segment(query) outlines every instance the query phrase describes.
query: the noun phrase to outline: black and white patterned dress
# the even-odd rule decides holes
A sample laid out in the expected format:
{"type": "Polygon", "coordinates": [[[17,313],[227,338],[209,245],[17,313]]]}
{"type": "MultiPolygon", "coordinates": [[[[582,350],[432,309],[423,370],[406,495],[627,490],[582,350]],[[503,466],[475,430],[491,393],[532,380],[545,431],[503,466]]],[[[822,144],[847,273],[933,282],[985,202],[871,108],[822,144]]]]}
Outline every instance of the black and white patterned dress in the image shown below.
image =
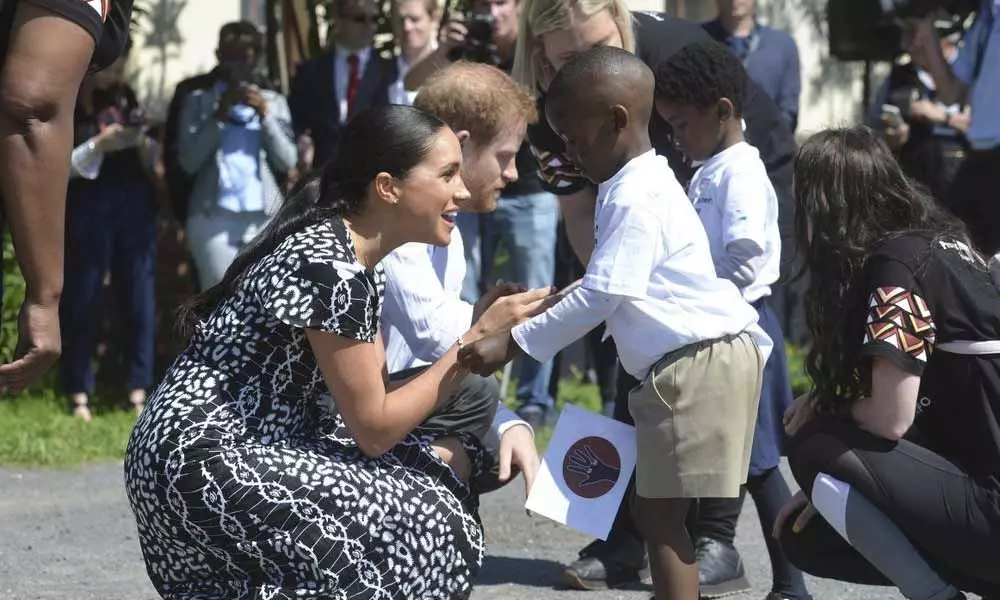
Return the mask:
{"type": "MultiPolygon", "coordinates": [[[[384,283],[382,268],[367,270],[357,262],[343,222],[315,224],[293,235],[248,271],[237,291],[199,325],[187,350],[176,360],[138,420],[127,449],[124,469],[127,494],[137,520],[140,544],[151,580],[162,597],[181,600],[318,598],[331,599],[446,599],[467,597],[485,551],[476,498],[428,446],[434,434],[420,428],[379,459],[369,459],[360,452],[342,420],[320,402],[326,388],[303,328],[319,329],[367,342],[375,340],[384,283]]],[[[482,446],[473,436],[461,436],[474,465],[481,464],[482,446]]]]}

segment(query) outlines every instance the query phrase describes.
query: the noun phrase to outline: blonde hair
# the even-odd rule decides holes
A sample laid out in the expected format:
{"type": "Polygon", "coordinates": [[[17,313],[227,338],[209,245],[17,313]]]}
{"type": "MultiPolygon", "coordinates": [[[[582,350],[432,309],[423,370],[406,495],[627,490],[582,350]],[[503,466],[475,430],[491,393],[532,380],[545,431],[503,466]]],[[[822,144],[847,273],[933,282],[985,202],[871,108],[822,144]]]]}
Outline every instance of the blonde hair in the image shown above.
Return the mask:
{"type": "Polygon", "coordinates": [[[412,106],[438,117],[456,132],[466,129],[477,145],[487,146],[510,125],[512,119],[523,120],[530,125],[538,119],[535,101],[531,94],[511,77],[495,67],[479,63],[459,61],[434,74],[421,86],[412,106]]]}
{"type": "Polygon", "coordinates": [[[575,23],[577,14],[587,18],[607,9],[618,26],[624,50],[634,53],[636,48],[631,13],[623,0],[520,0],[519,27],[512,74],[519,83],[531,89],[546,89],[555,73],[545,58],[540,38],[544,34],[572,27],[575,23]]]}

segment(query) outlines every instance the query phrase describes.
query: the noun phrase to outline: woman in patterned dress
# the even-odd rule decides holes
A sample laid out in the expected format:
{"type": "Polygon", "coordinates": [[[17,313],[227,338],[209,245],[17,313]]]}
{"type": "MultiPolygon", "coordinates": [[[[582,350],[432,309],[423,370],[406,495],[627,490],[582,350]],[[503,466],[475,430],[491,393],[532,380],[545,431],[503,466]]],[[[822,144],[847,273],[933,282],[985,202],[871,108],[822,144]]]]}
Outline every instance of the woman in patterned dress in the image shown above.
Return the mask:
{"type": "Polygon", "coordinates": [[[149,575],[159,594],[168,599],[321,598],[352,599],[466,598],[484,555],[477,496],[466,483],[485,467],[480,435],[489,427],[496,406],[453,406],[446,399],[465,374],[455,362],[461,344],[511,325],[499,310],[488,310],[443,358],[415,378],[386,388],[384,351],[377,329],[384,283],[380,259],[403,242],[448,244],[458,204],[469,197],[460,175],[461,148],[457,136],[437,118],[407,106],[388,106],[359,115],[345,127],[339,155],[289,199],[265,230],[237,257],[221,283],[193,300],[180,315],[192,338],[152,397],[137,423],[126,452],[125,481],[149,575]],[[321,402],[328,389],[335,402],[321,402]]]}

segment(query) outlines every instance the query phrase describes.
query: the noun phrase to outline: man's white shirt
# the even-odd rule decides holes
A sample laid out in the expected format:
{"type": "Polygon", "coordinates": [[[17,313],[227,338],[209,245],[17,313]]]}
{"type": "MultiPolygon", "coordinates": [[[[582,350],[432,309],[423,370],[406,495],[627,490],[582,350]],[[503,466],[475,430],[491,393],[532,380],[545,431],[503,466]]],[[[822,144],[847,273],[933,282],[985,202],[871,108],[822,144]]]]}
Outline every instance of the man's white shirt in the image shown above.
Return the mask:
{"type": "MultiPolygon", "coordinates": [[[[471,326],[473,306],[460,298],[460,292],[466,269],[464,246],[459,230],[454,228],[449,246],[440,247],[427,244],[411,243],[400,246],[381,261],[386,274],[386,285],[380,323],[385,348],[388,371],[392,373],[432,363],[444,355],[471,326]]],[[[499,437],[509,428],[518,424],[529,426],[501,403],[494,421],[494,430],[499,437]]]]}
{"type": "Polygon", "coordinates": [[[778,206],[777,197],[757,149],[745,142],[740,142],[716,154],[704,162],[691,181],[688,194],[705,229],[718,276],[731,280],[739,286],[745,300],[751,304],[771,294],[770,287],[780,276],[781,242],[778,226],[778,206]]]}
{"type": "Polygon", "coordinates": [[[539,361],[546,360],[603,321],[615,342],[622,366],[635,378],[643,380],[652,366],[667,353],[691,344],[747,331],[752,334],[766,360],[772,343],[757,323],[757,312],[744,301],[734,283],[716,276],[706,233],[690,201],[664,158],[651,151],[628,162],[613,178],[599,185],[595,219],[595,247],[581,285],[545,313],[515,327],[511,333],[522,350],[539,361]]]}

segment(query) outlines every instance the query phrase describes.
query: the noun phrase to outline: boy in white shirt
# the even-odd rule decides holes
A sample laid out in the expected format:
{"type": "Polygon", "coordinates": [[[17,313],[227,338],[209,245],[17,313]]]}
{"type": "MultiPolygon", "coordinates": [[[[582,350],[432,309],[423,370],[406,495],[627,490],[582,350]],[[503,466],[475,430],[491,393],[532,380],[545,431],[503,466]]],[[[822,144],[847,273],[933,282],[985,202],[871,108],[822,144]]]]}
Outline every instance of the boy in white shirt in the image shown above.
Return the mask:
{"type": "MultiPolygon", "coordinates": [[[[777,541],[769,534],[779,511],[792,496],[779,467],[784,433],[782,414],[793,402],[781,327],[767,300],[779,275],[781,253],[777,197],[757,149],[745,142],[741,117],[747,75],[741,62],[724,45],[709,42],[688,45],[656,68],[655,109],[672,127],[679,150],[702,164],[689,185],[688,194],[706,230],[718,276],[732,281],[758,313],[758,322],[775,345],[765,365],[746,488],[755,501],[772,564],[773,585],[769,598],[810,599],[801,571],[791,565],[777,541]]],[[[736,499],[706,498],[699,503],[699,514],[694,521],[698,548],[722,544],[716,551],[739,557],[730,540],[703,539],[700,530],[712,530],[718,527],[700,527],[698,523],[724,519],[734,531],[742,503],[742,496],[736,499]]]]}
{"type": "Polygon", "coordinates": [[[646,540],[656,597],[661,600],[698,600],[698,573],[684,521],[691,497],[736,497],[746,476],[763,364],[771,342],[756,325],[757,316],[730,281],[717,277],[704,228],[664,158],[654,153],[647,130],[653,107],[654,75],[642,61],[625,50],[600,46],[576,56],[560,70],[548,89],[545,116],[565,143],[568,156],[590,180],[599,184],[595,223],[596,244],[583,281],[546,312],[514,328],[511,333],[481,340],[460,349],[460,361],[477,373],[489,373],[521,351],[544,361],[603,321],[616,344],[623,368],[643,383],[630,394],[629,407],[636,424],[638,452],[634,506],[636,524],[646,540]]]}

